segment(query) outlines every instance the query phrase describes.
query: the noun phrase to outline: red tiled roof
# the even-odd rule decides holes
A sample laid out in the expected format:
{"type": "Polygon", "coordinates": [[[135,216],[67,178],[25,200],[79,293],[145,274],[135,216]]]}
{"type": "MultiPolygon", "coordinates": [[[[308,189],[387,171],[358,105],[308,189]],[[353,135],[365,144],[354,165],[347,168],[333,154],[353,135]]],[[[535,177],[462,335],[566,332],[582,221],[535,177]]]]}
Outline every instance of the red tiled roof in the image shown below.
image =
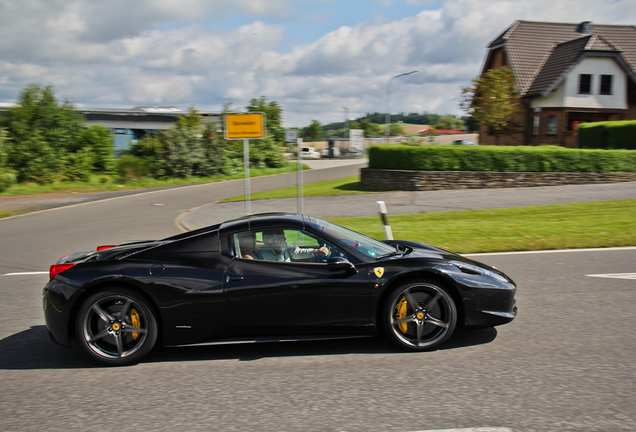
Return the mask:
{"type": "MultiPolygon", "coordinates": [[[[554,89],[567,70],[585,53],[603,51],[611,53],[628,69],[632,79],[636,80],[636,27],[627,25],[599,25],[587,23],[576,24],[522,21],[517,21],[489,44],[491,50],[503,46],[511,69],[515,75],[519,92],[524,95],[530,92],[544,93],[554,89]]],[[[487,61],[485,68],[489,66],[487,61]]]]}

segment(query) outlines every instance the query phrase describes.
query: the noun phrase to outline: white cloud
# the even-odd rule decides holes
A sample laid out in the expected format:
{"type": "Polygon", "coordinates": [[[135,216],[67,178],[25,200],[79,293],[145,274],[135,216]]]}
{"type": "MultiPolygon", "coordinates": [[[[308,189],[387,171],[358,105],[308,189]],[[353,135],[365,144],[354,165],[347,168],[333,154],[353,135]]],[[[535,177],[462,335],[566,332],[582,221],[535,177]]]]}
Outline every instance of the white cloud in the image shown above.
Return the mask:
{"type": "Polygon", "coordinates": [[[342,120],[343,107],[347,107],[352,115],[384,111],[387,80],[394,75],[413,70],[421,72],[394,81],[392,88],[392,111],[452,113],[461,114],[457,105],[461,88],[479,73],[487,44],[517,19],[568,22],[590,21],[607,24],[633,24],[636,16],[636,2],[625,0],[608,3],[602,0],[536,0],[531,2],[484,0],[383,0],[335,2],[330,0],[148,0],[99,2],[87,0],[0,0],[0,102],[11,102],[28,83],[54,84],[58,94],[85,106],[175,105],[185,108],[193,105],[202,110],[219,110],[227,101],[243,107],[252,98],[264,96],[283,105],[287,126],[305,126],[313,117],[324,123],[342,120]],[[286,24],[292,22],[312,25],[351,15],[359,7],[379,8],[374,18],[355,25],[340,26],[311,42],[282,51],[280,47],[297,38],[286,24]],[[404,3],[421,5],[421,13],[389,21],[382,12],[385,7],[397,8],[404,3]]]}

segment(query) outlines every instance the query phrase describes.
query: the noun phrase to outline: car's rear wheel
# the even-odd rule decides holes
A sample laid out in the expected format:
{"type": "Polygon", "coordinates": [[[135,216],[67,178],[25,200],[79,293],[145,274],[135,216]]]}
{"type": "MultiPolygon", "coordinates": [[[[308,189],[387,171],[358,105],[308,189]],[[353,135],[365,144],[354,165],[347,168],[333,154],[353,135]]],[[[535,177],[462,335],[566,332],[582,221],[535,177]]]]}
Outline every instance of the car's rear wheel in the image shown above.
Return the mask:
{"type": "Polygon", "coordinates": [[[430,282],[410,282],[393,289],[383,307],[383,321],[386,333],[392,341],[402,347],[412,350],[419,351],[436,349],[450,338],[456,326],[457,320],[457,309],[452,297],[445,288],[436,283],[430,282]]]}
{"type": "Polygon", "coordinates": [[[112,365],[120,365],[136,363],[151,351],[157,339],[157,326],[156,319],[151,306],[142,296],[129,289],[121,287],[102,290],[90,296],[81,306],[78,312],[76,322],[76,335],[80,346],[90,357],[100,362],[112,365]]]}

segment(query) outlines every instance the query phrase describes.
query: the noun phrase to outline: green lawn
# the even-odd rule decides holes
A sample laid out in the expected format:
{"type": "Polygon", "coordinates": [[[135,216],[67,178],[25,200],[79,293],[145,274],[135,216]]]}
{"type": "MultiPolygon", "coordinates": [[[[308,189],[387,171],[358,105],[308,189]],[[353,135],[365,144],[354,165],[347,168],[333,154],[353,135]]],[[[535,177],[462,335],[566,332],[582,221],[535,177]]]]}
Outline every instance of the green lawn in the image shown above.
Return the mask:
{"type": "MultiPolygon", "coordinates": [[[[376,193],[371,191],[364,191],[360,189],[360,183],[358,175],[353,177],[307,184],[303,185],[303,197],[314,196],[325,196],[370,193],[376,193]]],[[[250,194],[250,199],[261,199],[284,198],[296,197],[298,191],[297,186],[292,187],[250,194]]],[[[242,201],[245,199],[244,195],[223,200],[219,202],[229,202],[242,201]]]]}
{"type": "MultiPolygon", "coordinates": [[[[487,210],[429,213],[388,216],[394,238],[417,241],[430,244],[459,253],[538,250],[575,248],[636,246],[636,199],[624,200],[487,210]]],[[[378,239],[384,238],[384,232],[378,216],[368,217],[329,219],[333,222],[378,239]]]]}
{"type": "MultiPolygon", "coordinates": [[[[0,196],[11,196],[28,195],[61,192],[74,192],[83,193],[129,189],[154,188],[216,182],[244,178],[244,172],[241,171],[230,175],[218,175],[206,177],[169,178],[163,179],[143,178],[123,183],[116,180],[108,176],[94,176],[89,181],[81,182],[58,182],[44,185],[40,185],[35,183],[22,183],[11,186],[9,189],[1,193],[0,196]]],[[[250,175],[252,178],[269,175],[289,173],[290,168],[285,167],[283,168],[270,168],[260,169],[254,168],[250,169],[250,175]]],[[[291,172],[296,170],[296,164],[291,164],[291,172]]],[[[309,169],[305,164],[304,169],[309,169]]]]}

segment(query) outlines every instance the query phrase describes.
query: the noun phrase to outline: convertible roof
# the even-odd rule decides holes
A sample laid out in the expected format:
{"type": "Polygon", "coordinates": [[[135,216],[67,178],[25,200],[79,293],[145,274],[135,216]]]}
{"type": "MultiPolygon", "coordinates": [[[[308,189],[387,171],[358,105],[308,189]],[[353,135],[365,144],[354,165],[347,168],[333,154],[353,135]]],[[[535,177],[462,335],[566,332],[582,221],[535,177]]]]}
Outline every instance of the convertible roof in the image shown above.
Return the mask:
{"type": "Polygon", "coordinates": [[[220,229],[225,232],[231,231],[252,230],[256,230],[279,227],[292,228],[305,228],[305,220],[309,217],[299,214],[278,212],[276,213],[265,213],[247,216],[242,217],[224,222],[220,225],[220,229]]]}

